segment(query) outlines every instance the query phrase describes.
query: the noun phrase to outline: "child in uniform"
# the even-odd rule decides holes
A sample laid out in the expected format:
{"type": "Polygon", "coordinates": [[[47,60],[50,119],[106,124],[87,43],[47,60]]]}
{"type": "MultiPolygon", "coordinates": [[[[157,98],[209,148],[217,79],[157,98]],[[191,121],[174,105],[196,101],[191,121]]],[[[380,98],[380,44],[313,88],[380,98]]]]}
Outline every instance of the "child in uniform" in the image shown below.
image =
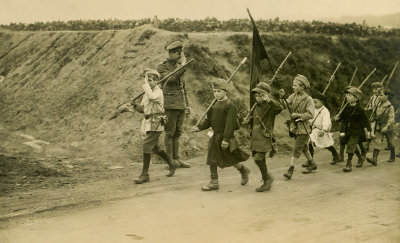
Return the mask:
{"type": "MultiPolygon", "coordinates": [[[[369,121],[364,110],[360,105],[360,100],[362,97],[362,93],[359,89],[354,87],[350,87],[346,92],[346,99],[347,103],[342,113],[335,117],[335,121],[341,121],[342,123],[340,132],[340,136],[343,142],[347,147],[346,151],[348,155],[346,166],[343,169],[344,172],[350,172],[352,169],[352,158],[357,148],[357,144],[360,148],[362,154],[365,154],[365,150],[363,146],[362,142],[365,142],[367,137],[370,137],[370,133],[371,129],[369,121]]],[[[365,160],[359,160],[359,164],[365,160]]]]}
{"type": "Polygon", "coordinates": [[[317,169],[317,167],[310,153],[308,146],[310,139],[309,135],[311,131],[309,120],[313,118],[315,110],[313,99],[305,91],[310,88],[309,82],[305,76],[297,74],[293,81],[293,87],[294,93],[290,95],[286,101],[284,99],[285,92],[282,88],[280,91],[281,100],[286,102],[282,104],[291,111],[291,119],[289,123],[289,134],[295,138],[292,150],[291,160],[289,170],[283,175],[290,180],[293,174],[294,168],[302,152],[303,152],[306,157],[308,162],[304,174],[308,174],[317,169]]]}
{"type": "Polygon", "coordinates": [[[160,149],[158,145],[158,141],[161,134],[164,129],[164,103],[162,90],[158,87],[157,82],[161,76],[155,69],[145,69],[145,76],[142,86],[144,93],[141,104],[133,104],[135,110],[141,113],[144,113],[144,118],[142,121],[141,130],[143,141],[143,162],[142,173],[138,178],[133,181],[137,184],[142,184],[149,181],[150,177],[148,171],[151,158],[151,153],[155,153],[165,160],[169,166],[169,172],[166,176],[170,177],[175,173],[175,168],[179,166],[172,161],[165,151],[160,149]]]}
{"type": "Polygon", "coordinates": [[[256,188],[257,193],[270,190],[273,178],[268,172],[266,162],[265,154],[274,150],[273,145],[274,147],[275,139],[273,133],[275,118],[282,110],[283,106],[278,102],[270,98],[271,94],[270,86],[264,82],[260,82],[252,91],[255,97],[257,103],[252,113],[247,120],[243,120],[243,124],[251,124],[251,144],[250,148],[255,162],[259,168],[262,176],[263,183],[260,187],[256,188]]]}
{"type": "MultiPolygon", "coordinates": [[[[378,95],[379,103],[375,111],[372,115],[373,127],[374,134],[372,135],[373,139],[371,145],[373,148],[373,158],[367,158],[368,162],[376,166],[378,161],[378,157],[380,150],[385,148],[383,141],[385,139],[385,135],[389,137],[389,144],[393,144],[393,131],[395,123],[394,113],[394,109],[390,102],[389,103],[388,97],[391,93],[389,89],[383,88],[379,90],[378,95]]],[[[391,148],[391,153],[388,162],[395,162],[395,148],[391,148]]]]}
{"type": "Polygon", "coordinates": [[[249,155],[240,149],[234,136],[234,130],[239,129],[237,118],[237,111],[235,105],[227,98],[228,84],[224,79],[219,79],[213,82],[213,90],[214,96],[217,100],[207,114],[206,118],[198,125],[200,126],[191,128],[194,133],[212,127],[213,133],[209,141],[208,147],[207,164],[210,168],[211,180],[209,184],[201,188],[204,191],[218,190],[219,188],[217,167],[223,168],[233,166],[240,171],[242,179],[241,184],[243,185],[247,184],[250,171],[249,169],[240,163],[248,159],[249,155]]]}

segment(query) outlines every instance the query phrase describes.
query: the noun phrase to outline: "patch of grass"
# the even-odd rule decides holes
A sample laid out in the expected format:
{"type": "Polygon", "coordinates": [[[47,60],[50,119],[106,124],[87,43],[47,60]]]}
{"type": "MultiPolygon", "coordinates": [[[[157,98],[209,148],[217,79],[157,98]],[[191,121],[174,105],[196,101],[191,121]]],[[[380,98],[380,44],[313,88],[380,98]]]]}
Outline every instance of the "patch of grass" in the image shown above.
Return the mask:
{"type": "Polygon", "coordinates": [[[151,38],[155,33],[156,35],[156,32],[152,30],[145,30],[138,39],[137,43],[135,44],[138,45],[143,45],[144,42],[150,39],[151,39],[151,38]]]}

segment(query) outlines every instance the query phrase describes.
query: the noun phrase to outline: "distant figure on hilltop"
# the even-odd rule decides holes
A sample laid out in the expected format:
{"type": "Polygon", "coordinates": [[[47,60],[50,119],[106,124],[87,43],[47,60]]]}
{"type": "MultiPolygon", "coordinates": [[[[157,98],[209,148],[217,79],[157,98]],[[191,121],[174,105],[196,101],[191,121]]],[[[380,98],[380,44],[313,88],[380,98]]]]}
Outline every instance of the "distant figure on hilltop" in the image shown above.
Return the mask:
{"type": "Polygon", "coordinates": [[[157,15],[155,15],[153,21],[153,27],[155,28],[159,28],[160,24],[160,20],[158,19],[157,15]]]}

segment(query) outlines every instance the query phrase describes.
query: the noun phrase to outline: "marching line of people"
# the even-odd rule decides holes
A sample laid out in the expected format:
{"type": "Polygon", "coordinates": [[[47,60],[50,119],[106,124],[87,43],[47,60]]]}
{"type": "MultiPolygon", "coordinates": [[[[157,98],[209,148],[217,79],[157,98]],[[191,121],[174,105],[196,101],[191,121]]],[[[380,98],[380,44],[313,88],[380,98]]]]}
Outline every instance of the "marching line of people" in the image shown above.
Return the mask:
{"type": "MultiPolygon", "coordinates": [[[[358,160],[356,167],[362,167],[365,160],[377,167],[379,152],[385,148],[384,141],[386,141],[390,150],[389,162],[394,162],[396,157],[394,143],[395,111],[389,100],[392,93],[379,82],[372,83],[373,95],[365,108],[361,108],[362,91],[351,85],[344,90],[346,103],[342,110],[332,119],[327,107],[325,94],[317,92],[310,92],[310,83],[304,75],[297,74],[293,80],[292,87],[294,92],[286,99],[284,89],[279,90],[279,100],[275,100],[267,83],[261,82],[252,90],[256,103],[241,125],[248,125],[250,132],[250,145],[251,155],[261,174],[262,184],[256,188],[257,193],[270,190],[274,178],[269,171],[267,165],[267,157],[272,158],[275,152],[276,140],[274,133],[275,118],[284,108],[289,110],[290,118],[287,122],[290,137],[294,137],[289,168],[283,175],[287,180],[291,180],[301,154],[308,160],[301,165],[305,167],[304,174],[309,174],[318,169],[314,158],[315,148],[327,149],[332,155],[332,166],[344,160],[344,150],[348,154],[343,172],[351,172],[353,155],[357,154],[358,160]],[[340,153],[338,153],[334,145],[331,120],[341,123],[339,141],[340,153]],[[368,151],[372,151],[372,157],[367,157],[368,151]]],[[[144,114],[141,128],[143,144],[143,163],[142,174],[133,182],[140,184],[150,181],[149,170],[151,154],[155,153],[166,161],[169,172],[165,175],[169,177],[174,176],[176,168],[189,168],[190,164],[181,161],[179,157],[179,140],[182,130],[185,115],[189,115],[191,111],[184,81],[182,77],[186,69],[177,72],[159,86],[158,81],[184,64],[186,60],[184,56],[181,42],[176,41],[167,46],[168,58],[154,69],[145,69],[143,85],[144,94],[140,104],[132,103],[134,109],[144,114]],[[165,131],[165,151],[159,148],[158,142],[162,131],[165,131]]],[[[241,175],[241,186],[248,183],[250,171],[243,163],[251,156],[239,147],[234,131],[240,128],[235,105],[229,98],[228,82],[222,78],[212,82],[213,94],[216,100],[207,112],[205,119],[192,128],[192,132],[198,132],[210,128],[207,158],[206,162],[210,171],[210,182],[200,190],[210,191],[219,189],[218,168],[235,167],[241,175]]]]}

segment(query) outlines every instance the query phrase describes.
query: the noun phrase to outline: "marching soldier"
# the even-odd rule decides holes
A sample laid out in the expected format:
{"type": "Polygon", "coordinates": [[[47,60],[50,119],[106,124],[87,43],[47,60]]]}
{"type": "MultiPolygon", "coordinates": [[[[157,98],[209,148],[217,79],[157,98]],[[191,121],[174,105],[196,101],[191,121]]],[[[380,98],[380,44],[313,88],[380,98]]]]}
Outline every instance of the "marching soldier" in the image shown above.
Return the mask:
{"type": "MultiPolygon", "coordinates": [[[[379,91],[379,90],[383,88],[383,86],[381,82],[375,82],[371,84],[372,92],[373,94],[369,100],[365,108],[365,112],[366,110],[368,115],[369,113],[370,115],[374,113],[380,102],[379,97],[378,99],[379,91]]],[[[369,151],[369,147],[371,142],[371,140],[367,140],[366,145],[366,151],[369,151]]],[[[372,132],[373,133],[374,126],[375,125],[371,124],[372,132]]]]}
{"type": "Polygon", "coordinates": [[[133,104],[134,109],[141,113],[144,113],[144,119],[142,120],[141,131],[143,139],[143,162],[142,173],[138,178],[133,181],[137,184],[142,184],[149,181],[150,177],[148,172],[151,158],[151,153],[155,153],[165,160],[169,166],[169,172],[166,176],[170,177],[174,174],[176,165],[170,158],[164,150],[160,150],[158,143],[159,137],[164,129],[164,103],[162,91],[157,85],[160,75],[155,69],[146,69],[144,81],[142,87],[145,93],[144,94],[141,104],[133,104]]]}
{"type": "Polygon", "coordinates": [[[243,124],[251,124],[252,131],[251,132],[251,144],[250,148],[256,164],[258,166],[262,176],[263,183],[260,187],[256,188],[257,192],[269,191],[274,178],[268,173],[265,156],[267,152],[271,153],[274,149],[275,143],[276,142],[273,133],[275,120],[275,116],[279,114],[282,111],[283,107],[280,103],[270,98],[271,94],[270,86],[266,83],[260,82],[252,91],[255,97],[257,104],[251,115],[248,119],[243,121],[243,124]]]}
{"type": "MultiPolygon", "coordinates": [[[[167,121],[165,127],[165,145],[168,155],[179,163],[181,168],[189,168],[190,164],[181,161],[179,155],[179,140],[182,133],[185,114],[190,116],[191,110],[189,104],[185,82],[182,78],[182,76],[186,70],[184,67],[181,71],[179,71],[166,80],[162,87],[164,97],[165,113],[167,117],[167,121]]],[[[157,70],[160,74],[162,78],[170,73],[180,66],[186,64],[186,59],[183,52],[181,41],[174,41],[165,48],[168,52],[168,59],[157,66],[157,70]]]]}
{"type": "Polygon", "coordinates": [[[389,103],[388,96],[392,94],[389,89],[381,88],[378,93],[379,102],[377,107],[372,115],[373,119],[374,133],[373,133],[372,137],[374,137],[371,144],[373,148],[373,158],[367,158],[368,162],[376,166],[378,161],[378,157],[380,150],[384,149],[383,142],[385,139],[385,134],[389,139],[390,152],[390,157],[388,162],[395,162],[395,149],[393,145],[393,132],[395,124],[395,120],[394,109],[390,102],[389,103]]]}
{"type": "MultiPolygon", "coordinates": [[[[331,164],[334,165],[339,162],[343,162],[344,160],[344,153],[346,146],[346,142],[345,137],[340,136],[339,139],[339,144],[340,148],[339,150],[340,156],[339,154],[340,158],[338,161],[332,161],[331,164]]],[[[358,165],[362,164],[364,162],[366,154],[366,149],[362,150],[363,152],[362,154],[357,146],[354,153],[356,154],[356,155],[358,159],[358,165]]],[[[347,86],[343,91],[345,94],[346,96],[346,92],[351,88],[355,86],[347,86]]],[[[332,119],[335,121],[339,121],[339,116],[335,115],[336,116],[332,119]]]]}
{"type": "MultiPolygon", "coordinates": [[[[336,121],[342,121],[340,132],[340,136],[342,140],[343,144],[347,146],[346,151],[348,155],[346,166],[343,169],[344,172],[350,172],[352,169],[352,158],[357,148],[357,144],[360,147],[362,155],[366,153],[362,143],[366,141],[366,138],[370,136],[371,129],[369,121],[364,110],[360,105],[360,100],[362,97],[362,93],[359,89],[354,87],[350,87],[346,92],[346,100],[348,104],[344,109],[342,113],[335,117],[336,121]]],[[[357,167],[361,167],[364,159],[358,161],[357,167]]]]}
{"type": "Polygon", "coordinates": [[[223,168],[233,166],[240,172],[242,180],[241,181],[241,185],[247,184],[250,170],[242,164],[240,162],[247,160],[249,155],[240,149],[234,135],[235,130],[239,129],[239,125],[237,119],[237,111],[235,106],[227,97],[228,88],[226,80],[219,79],[213,82],[213,92],[217,101],[208,112],[206,118],[198,125],[200,126],[191,128],[194,133],[211,127],[213,131],[212,135],[209,141],[208,148],[207,163],[210,167],[211,180],[209,184],[201,188],[204,191],[218,190],[219,188],[217,167],[223,168]]]}
{"type": "Polygon", "coordinates": [[[371,86],[373,94],[370,99],[365,108],[366,111],[372,112],[377,106],[379,102],[380,102],[378,97],[379,93],[379,90],[383,88],[383,86],[381,82],[375,82],[371,84],[371,86]]]}
{"type": "Polygon", "coordinates": [[[317,166],[313,160],[309,150],[308,145],[310,138],[309,134],[311,130],[309,120],[313,118],[315,110],[313,99],[306,93],[306,89],[310,88],[309,82],[305,76],[297,74],[293,81],[293,87],[294,93],[289,96],[287,100],[284,100],[285,91],[281,88],[280,93],[281,98],[284,102],[284,105],[288,108],[291,113],[291,120],[288,121],[289,131],[289,135],[294,138],[294,144],[293,144],[291,160],[289,170],[283,175],[290,180],[293,174],[294,168],[302,152],[303,152],[308,161],[306,170],[302,173],[307,174],[317,169],[317,166]]]}

